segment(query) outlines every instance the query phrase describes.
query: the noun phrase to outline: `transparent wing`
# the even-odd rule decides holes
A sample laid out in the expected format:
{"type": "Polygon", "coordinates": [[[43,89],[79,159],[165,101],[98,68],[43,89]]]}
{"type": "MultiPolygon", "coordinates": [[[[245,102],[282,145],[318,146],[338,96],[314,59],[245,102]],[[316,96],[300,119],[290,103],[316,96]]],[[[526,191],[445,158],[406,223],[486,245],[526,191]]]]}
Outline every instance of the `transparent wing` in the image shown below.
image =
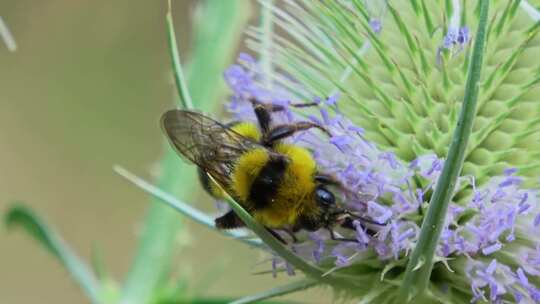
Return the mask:
{"type": "Polygon", "coordinates": [[[194,163],[214,178],[217,182],[226,187],[230,184],[230,177],[234,168],[235,160],[245,152],[261,146],[257,143],[237,133],[219,122],[200,113],[186,110],[170,110],[163,114],[161,121],[162,127],[174,149],[182,156],[186,159],[194,163]]]}

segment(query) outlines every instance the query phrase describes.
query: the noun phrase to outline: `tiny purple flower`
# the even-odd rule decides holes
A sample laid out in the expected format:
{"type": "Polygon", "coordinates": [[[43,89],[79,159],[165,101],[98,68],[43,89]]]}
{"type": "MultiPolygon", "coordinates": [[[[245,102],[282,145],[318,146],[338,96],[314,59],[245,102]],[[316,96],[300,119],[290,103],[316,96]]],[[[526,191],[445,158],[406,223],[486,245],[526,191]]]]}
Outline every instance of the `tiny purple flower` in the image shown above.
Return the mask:
{"type": "Polygon", "coordinates": [[[503,169],[503,173],[505,176],[509,176],[514,174],[518,172],[517,168],[508,168],[504,170],[503,169]]]}
{"type": "Polygon", "coordinates": [[[455,45],[457,41],[458,35],[458,31],[460,30],[453,28],[449,28],[446,35],[445,36],[443,42],[443,48],[448,49],[452,48],[455,45]]]}
{"type": "Polygon", "coordinates": [[[310,239],[312,239],[315,243],[316,244],[312,254],[314,259],[316,263],[320,263],[323,255],[325,246],[324,244],[324,240],[321,238],[315,233],[310,233],[310,239]]]}
{"type": "Polygon", "coordinates": [[[489,255],[501,249],[502,247],[503,246],[499,243],[495,243],[495,244],[485,247],[482,249],[482,253],[485,255],[489,255]]]}
{"type": "Polygon", "coordinates": [[[338,93],[332,95],[325,100],[325,103],[330,106],[335,106],[340,96],[340,94],[338,93]]]}
{"type": "Polygon", "coordinates": [[[470,35],[469,28],[465,26],[460,28],[458,34],[457,39],[457,43],[461,45],[462,45],[466,44],[469,40],[470,39],[470,35]]]}
{"type": "Polygon", "coordinates": [[[470,39],[470,35],[468,27],[465,26],[458,29],[452,27],[448,29],[447,33],[444,38],[443,42],[442,47],[446,49],[450,49],[454,47],[455,46],[459,46],[461,47],[467,43],[468,43],[469,39],[470,39]]]}
{"type": "Polygon", "coordinates": [[[370,19],[369,24],[374,33],[379,34],[381,32],[382,28],[382,24],[380,20],[378,19],[372,19],[374,18],[370,19]]]}

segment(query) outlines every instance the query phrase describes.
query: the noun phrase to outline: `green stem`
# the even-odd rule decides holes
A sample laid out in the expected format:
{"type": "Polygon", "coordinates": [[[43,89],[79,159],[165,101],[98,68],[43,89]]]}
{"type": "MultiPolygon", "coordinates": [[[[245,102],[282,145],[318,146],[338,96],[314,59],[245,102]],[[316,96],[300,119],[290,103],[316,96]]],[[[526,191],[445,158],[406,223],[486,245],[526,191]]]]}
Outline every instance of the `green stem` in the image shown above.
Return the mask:
{"type": "Polygon", "coordinates": [[[488,15],[489,0],[481,0],[479,24],[473,51],[472,58],[468,73],[463,104],[460,115],[443,169],[438,181],[425,218],[422,226],[418,243],[412,254],[408,263],[403,284],[400,289],[401,299],[411,300],[422,295],[428,284],[433,266],[434,255],[444,223],[448,206],[464,161],[465,152],[472,128],[476,107],[486,33],[486,27],[488,15]]]}

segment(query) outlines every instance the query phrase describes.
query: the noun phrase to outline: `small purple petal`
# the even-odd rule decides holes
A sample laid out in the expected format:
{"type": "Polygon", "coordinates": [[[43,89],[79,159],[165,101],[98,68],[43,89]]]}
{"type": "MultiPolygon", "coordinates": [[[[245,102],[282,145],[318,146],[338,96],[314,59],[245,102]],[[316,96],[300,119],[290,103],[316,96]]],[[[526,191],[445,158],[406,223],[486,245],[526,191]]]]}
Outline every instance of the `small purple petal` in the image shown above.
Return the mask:
{"type": "Polygon", "coordinates": [[[255,59],[249,54],[243,52],[238,55],[238,60],[241,61],[242,61],[248,64],[255,64],[255,59]]]}
{"type": "Polygon", "coordinates": [[[513,242],[516,238],[514,233],[511,233],[506,237],[506,241],[509,242],[513,242]]]}
{"type": "Polygon", "coordinates": [[[461,44],[462,45],[468,42],[470,38],[470,35],[469,28],[465,26],[459,29],[459,31],[457,39],[457,43],[461,44]]]}
{"type": "Polygon", "coordinates": [[[516,302],[516,303],[520,303],[523,300],[524,296],[522,293],[517,290],[512,288],[512,294],[516,302]]]}
{"type": "Polygon", "coordinates": [[[535,217],[534,222],[534,226],[537,227],[540,225],[540,213],[535,217]]]}
{"type": "Polygon", "coordinates": [[[470,32],[467,26],[458,29],[454,28],[449,28],[447,33],[444,38],[442,46],[442,48],[446,49],[450,49],[455,46],[457,45],[462,46],[468,42],[470,38],[470,32]]]}
{"type": "Polygon", "coordinates": [[[347,130],[352,131],[356,133],[358,134],[356,135],[362,135],[366,132],[365,131],[363,128],[355,126],[349,126],[347,129],[347,130]]]}
{"type": "Polygon", "coordinates": [[[382,24],[380,20],[376,19],[371,19],[369,22],[369,24],[374,33],[379,34],[381,32],[382,28],[382,24]]]}
{"type": "Polygon", "coordinates": [[[398,237],[398,242],[401,242],[415,235],[415,230],[412,228],[410,228],[408,229],[398,237]]]}
{"type": "Polygon", "coordinates": [[[383,242],[376,242],[374,246],[374,248],[378,256],[382,257],[386,257],[389,255],[390,251],[388,246],[383,242]]]}
{"type": "Polygon", "coordinates": [[[492,196],[491,201],[493,203],[494,203],[500,200],[506,196],[506,193],[501,189],[497,189],[494,195],[492,196]]]}
{"type": "Polygon", "coordinates": [[[493,282],[492,281],[489,285],[490,289],[490,300],[493,301],[497,300],[498,290],[498,285],[493,282]]]}
{"type": "Polygon", "coordinates": [[[339,267],[342,267],[350,265],[351,261],[350,260],[342,251],[342,250],[346,249],[348,245],[346,244],[342,244],[335,246],[331,253],[331,255],[336,258],[335,265],[339,267]]]}
{"type": "Polygon", "coordinates": [[[531,208],[531,205],[527,203],[526,202],[528,198],[528,194],[526,191],[522,197],[518,205],[518,212],[519,214],[523,214],[531,208]]]}
{"type": "Polygon", "coordinates": [[[368,213],[373,220],[380,224],[385,224],[392,216],[392,210],[382,206],[372,201],[368,201],[368,213]]]}
{"type": "Polygon", "coordinates": [[[525,274],[522,268],[518,268],[518,270],[516,272],[518,278],[520,282],[523,286],[528,286],[529,284],[528,279],[525,274]]]}
{"type": "Polygon", "coordinates": [[[504,188],[502,187],[507,187],[513,185],[518,185],[522,183],[522,179],[518,177],[512,176],[508,176],[504,181],[499,184],[499,187],[504,188]]]}
{"type": "Polygon", "coordinates": [[[503,244],[497,243],[494,244],[487,247],[482,248],[482,253],[485,255],[489,255],[501,249],[503,244]]]}
{"type": "Polygon", "coordinates": [[[410,162],[409,167],[411,169],[419,169],[419,164],[420,160],[421,159],[418,158],[414,159],[414,160],[410,162]]]}
{"type": "Polygon", "coordinates": [[[230,86],[236,91],[240,89],[244,86],[252,82],[251,81],[251,80],[242,67],[238,65],[233,65],[227,69],[224,74],[225,79],[229,85],[230,86]]]}
{"type": "Polygon", "coordinates": [[[328,111],[326,109],[322,108],[321,107],[320,112],[321,116],[324,122],[324,124],[328,124],[327,125],[331,123],[328,111]]]}
{"type": "Polygon", "coordinates": [[[351,142],[352,138],[346,135],[336,135],[338,136],[333,136],[330,140],[330,142],[343,152],[346,152],[348,146],[351,142]]]}
{"type": "Polygon", "coordinates": [[[540,302],[540,290],[532,286],[531,285],[528,289],[529,294],[533,300],[537,302],[537,303],[540,302]]]}
{"type": "Polygon", "coordinates": [[[330,106],[331,106],[335,105],[340,97],[340,95],[339,93],[335,93],[326,99],[325,103],[330,106]]]}
{"type": "Polygon", "coordinates": [[[430,168],[427,172],[426,175],[430,176],[430,175],[434,173],[434,172],[441,171],[442,167],[442,163],[439,159],[435,159],[432,164],[430,168]]]}
{"type": "Polygon", "coordinates": [[[504,170],[503,173],[506,176],[508,176],[512,175],[517,172],[517,168],[508,168],[504,170]]]}
{"type": "Polygon", "coordinates": [[[316,245],[312,253],[312,255],[317,264],[321,262],[322,256],[324,252],[325,245],[324,244],[324,240],[315,233],[310,233],[309,238],[314,241],[316,245]]]}
{"type": "Polygon", "coordinates": [[[336,263],[335,261],[336,266],[343,267],[350,265],[350,263],[346,256],[339,255],[341,256],[336,256],[336,263]]]}
{"type": "Polygon", "coordinates": [[[394,169],[398,168],[399,164],[399,163],[396,158],[394,153],[390,152],[384,152],[379,155],[379,159],[381,159],[386,160],[391,167],[393,169],[394,169]]]}
{"type": "Polygon", "coordinates": [[[497,268],[498,262],[497,264],[497,260],[493,259],[490,263],[486,269],[486,273],[490,275],[494,275],[493,274],[497,268]]]}
{"type": "Polygon", "coordinates": [[[458,30],[454,28],[449,28],[447,33],[443,41],[443,48],[450,49],[456,42],[458,35],[458,30]]]}
{"type": "Polygon", "coordinates": [[[424,191],[423,193],[422,189],[416,189],[417,197],[419,203],[421,204],[423,201],[424,191]]]}
{"type": "Polygon", "coordinates": [[[409,210],[413,208],[412,207],[410,203],[407,200],[402,192],[397,192],[393,194],[393,199],[395,203],[394,208],[396,210],[400,212],[404,212],[409,210]],[[395,208],[396,207],[399,203],[399,207],[398,208],[395,208]]]}
{"type": "Polygon", "coordinates": [[[364,229],[361,224],[358,220],[354,220],[353,222],[353,226],[355,227],[357,233],[356,234],[356,238],[360,244],[368,244],[370,240],[369,236],[364,229]]]}

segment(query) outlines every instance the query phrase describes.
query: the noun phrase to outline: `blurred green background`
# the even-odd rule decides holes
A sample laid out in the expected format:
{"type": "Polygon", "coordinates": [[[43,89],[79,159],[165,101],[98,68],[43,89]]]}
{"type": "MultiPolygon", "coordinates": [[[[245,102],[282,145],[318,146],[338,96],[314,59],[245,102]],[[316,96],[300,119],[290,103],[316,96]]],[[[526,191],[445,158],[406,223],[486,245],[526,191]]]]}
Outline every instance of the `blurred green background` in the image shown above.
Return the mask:
{"type": "MultiPolygon", "coordinates": [[[[18,46],[17,52],[9,52],[4,44],[0,43],[0,208],[3,213],[14,200],[21,200],[47,219],[85,260],[89,261],[93,248],[99,248],[109,271],[121,283],[128,269],[136,248],[137,235],[149,203],[149,197],[114,173],[111,166],[118,163],[141,176],[151,179],[162,154],[163,138],[158,123],[161,113],[174,106],[175,94],[167,48],[165,25],[166,2],[137,0],[97,1],[51,0],[47,1],[8,0],[0,2],[0,15],[12,31],[18,46]]],[[[264,269],[256,265],[262,258],[257,252],[189,222],[189,234],[178,235],[179,243],[189,242],[176,258],[174,273],[187,278],[189,291],[192,295],[238,297],[264,290],[286,281],[283,277],[274,280],[271,276],[252,276],[252,271],[264,269]]],[[[25,233],[17,232],[8,233],[0,228],[0,303],[84,303],[88,301],[63,267],[25,233]]],[[[187,54],[192,12],[197,1],[174,1],[175,24],[182,54],[187,54]]],[[[325,303],[325,291],[314,291],[308,299],[303,295],[292,295],[289,299],[325,303]]],[[[207,198],[201,194],[200,207],[206,210],[213,210],[207,198]]]]}

